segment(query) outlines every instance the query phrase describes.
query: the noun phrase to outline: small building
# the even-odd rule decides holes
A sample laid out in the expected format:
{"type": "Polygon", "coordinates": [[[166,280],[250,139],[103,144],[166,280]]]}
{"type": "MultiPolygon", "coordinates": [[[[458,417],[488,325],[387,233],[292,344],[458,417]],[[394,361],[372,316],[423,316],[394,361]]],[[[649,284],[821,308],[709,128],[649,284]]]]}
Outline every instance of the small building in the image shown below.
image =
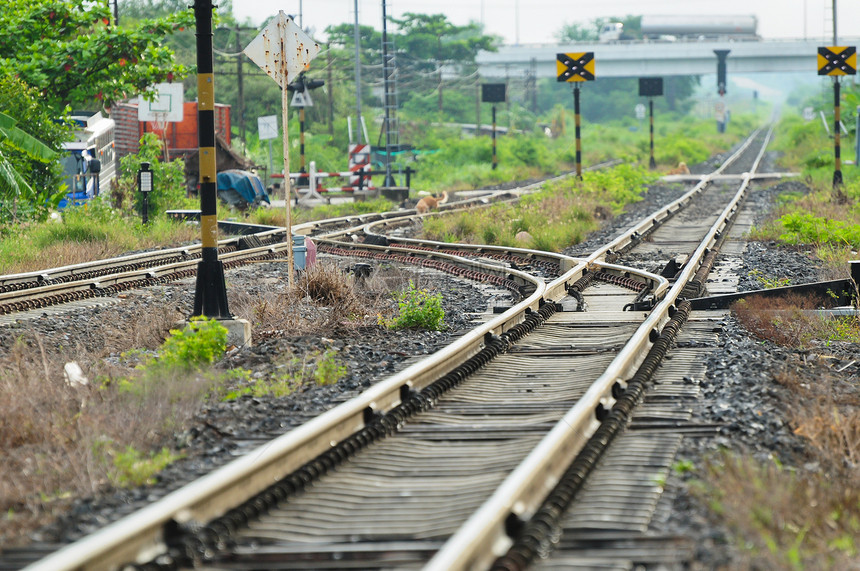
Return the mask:
{"type": "MultiPolygon", "coordinates": [[[[134,100],[127,102],[114,104],[110,110],[110,116],[116,122],[115,137],[115,150],[117,159],[139,151],[141,137],[148,132],[154,133],[166,142],[168,159],[182,158],[185,162],[186,183],[190,193],[196,193],[199,179],[199,162],[197,110],[197,102],[184,102],[183,107],[183,120],[179,122],[170,122],[138,121],[138,103],[134,100]]],[[[236,169],[245,170],[253,170],[258,166],[231,148],[231,106],[222,104],[215,104],[216,153],[217,171],[236,169]]]]}

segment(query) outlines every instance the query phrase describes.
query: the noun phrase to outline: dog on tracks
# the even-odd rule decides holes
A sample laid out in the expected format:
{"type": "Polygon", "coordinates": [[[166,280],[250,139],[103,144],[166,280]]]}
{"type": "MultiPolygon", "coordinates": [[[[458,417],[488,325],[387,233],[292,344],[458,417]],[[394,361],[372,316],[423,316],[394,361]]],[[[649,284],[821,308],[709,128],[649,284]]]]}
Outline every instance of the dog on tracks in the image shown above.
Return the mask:
{"type": "Polygon", "coordinates": [[[415,207],[417,214],[425,214],[438,207],[438,205],[446,203],[448,200],[448,195],[447,191],[443,191],[442,195],[439,199],[433,196],[425,196],[419,200],[415,207]]]}

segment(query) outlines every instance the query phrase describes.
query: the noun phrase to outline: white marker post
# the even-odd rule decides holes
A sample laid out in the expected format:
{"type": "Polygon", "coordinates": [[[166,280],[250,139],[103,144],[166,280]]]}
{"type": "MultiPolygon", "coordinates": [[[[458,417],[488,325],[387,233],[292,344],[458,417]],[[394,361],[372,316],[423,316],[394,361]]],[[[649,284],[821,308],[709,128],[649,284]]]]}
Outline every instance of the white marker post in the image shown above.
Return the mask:
{"type": "Polygon", "coordinates": [[[294,281],[294,267],[291,225],[291,218],[288,116],[289,107],[287,87],[292,79],[308,68],[309,64],[319,53],[320,47],[298,26],[283,11],[279,11],[278,16],[270,22],[262,32],[245,48],[244,53],[264,71],[278,83],[282,90],[282,112],[283,136],[284,173],[286,212],[286,224],[288,248],[289,284],[292,288],[294,281]]]}

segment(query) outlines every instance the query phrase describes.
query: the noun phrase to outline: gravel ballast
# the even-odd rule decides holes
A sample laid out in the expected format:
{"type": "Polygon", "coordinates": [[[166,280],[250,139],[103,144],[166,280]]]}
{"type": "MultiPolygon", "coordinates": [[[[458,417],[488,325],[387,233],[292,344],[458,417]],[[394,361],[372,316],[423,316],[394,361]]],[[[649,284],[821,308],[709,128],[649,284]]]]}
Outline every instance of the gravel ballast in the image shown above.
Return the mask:
{"type": "MultiPolygon", "coordinates": [[[[330,335],[272,335],[249,347],[230,350],[221,367],[250,369],[252,377],[271,374],[275,355],[299,354],[328,349],[336,350],[348,372],[335,386],[306,386],[284,398],[247,397],[209,405],[197,415],[191,427],[174,435],[172,445],[182,448],[187,456],[164,469],[155,485],[130,490],[112,491],[73,502],[68,512],[29,536],[35,541],[68,542],[93,531],[233,459],[239,440],[276,436],[351,397],[408,364],[415,356],[433,353],[470,328],[478,315],[508,300],[496,289],[475,285],[438,273],[420,272],[420,285],[443,297],[447,329],[441,332],[406,330],[391,334],[373,326],[346,328],[330,335]]],[[[790,367],[813,383],[824,372],[841,375],[846,385],[856,384],[860,373],[860,349],[844,345],[822,346],[816,351],[796,351],[754,338],[730,315],[719,324],[719,342],[707,358],[707,378],[702,382],[703,402],[697,412],[700,422],[729,423],[729,429],[712,438],[685,439],[679,457],[698,465],[716,450],[725,448],[764,459],[778,458],[781,463],[801,469],[815,469],[805,440],[794,434],[783,412],[790,394],[773,380],[774,373],[790,367]]],[[[7,351],[23,330],[40,335],[47,346],[77,346],[97,348],[105,343],[98,333],[105,320],[135,319],[143,309],[188,316],[193,304],[193,280],[129,293],[117,304],[47,315],[15,325],[0,327],[0,347],[7,351]]],[[[698,538],[698,568],[731,567],[737,556],[730,546],[729,532],[716,524],[709,511],[686,492],[684,477],[675,475],[666,485],[675,489],[671,516],[659,523],[665,530],[698,538]]],[[[793,285],[820,280],[822,272],[808,252],[751,242],[744,251],[740,290],[759,289],[759,283],[751,275],[752,270],[773,279],[788,278],[793,285]]],[[[655,184],[643,198],[565,254],[580,255],[617,234],[619,230],[655,210],[658,205],[683,194],[682,185],[655,184]]],[[[284,288],[273,267],[261,263],[228,272],[228,292],[267,287],[276,290],[284,288]]],[[[784,182],[751,195],[762,217],[779,191],[803,189],[799,182],[784,182]]],[[[337,262],[347,269],[355,261],[341,260],[337,262]]]]}

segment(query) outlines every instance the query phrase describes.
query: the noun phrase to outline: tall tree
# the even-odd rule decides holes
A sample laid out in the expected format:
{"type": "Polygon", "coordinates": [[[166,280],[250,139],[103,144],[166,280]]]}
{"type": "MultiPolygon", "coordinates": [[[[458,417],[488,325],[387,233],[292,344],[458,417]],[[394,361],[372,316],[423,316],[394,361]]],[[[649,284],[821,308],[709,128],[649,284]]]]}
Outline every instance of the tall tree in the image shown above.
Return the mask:
{"type": "Polygon", "coordinates": [[[399,33],[395,40],[398,51],[404,51],[416,72],[425,73],[431,70],[435,71],[438,91],[438,112],[442,113],[444,105],[443,98],[443,66],[454,65],[467,73],[473,70],[465,69],[474,64],[477,53],[481,50],[494,51],[499,42],[499,37],[483,34],[480,24],[473,22],[465,26],[457,26],[451,23],[444,14],[421,14],[406,12],[401,19],[390,18],[399,28],[399,33]]]}
{"type": "Polygon", "coordinates": [[[193,23],[193,13],[189,9],[156,19],[145,20],[131,30],[111,24],[112,14],[106,3],[83,0],[5,0],[0,17],[0,74],[17,76],[40,91],[45,102],[58,112],[68,106],[87,106],[94,103],[109,106],[112,102],[140,93],[153,84],[186,75],[190,69],[175,62],[173,51],[164,45],[165,37],[193,23]]]}

